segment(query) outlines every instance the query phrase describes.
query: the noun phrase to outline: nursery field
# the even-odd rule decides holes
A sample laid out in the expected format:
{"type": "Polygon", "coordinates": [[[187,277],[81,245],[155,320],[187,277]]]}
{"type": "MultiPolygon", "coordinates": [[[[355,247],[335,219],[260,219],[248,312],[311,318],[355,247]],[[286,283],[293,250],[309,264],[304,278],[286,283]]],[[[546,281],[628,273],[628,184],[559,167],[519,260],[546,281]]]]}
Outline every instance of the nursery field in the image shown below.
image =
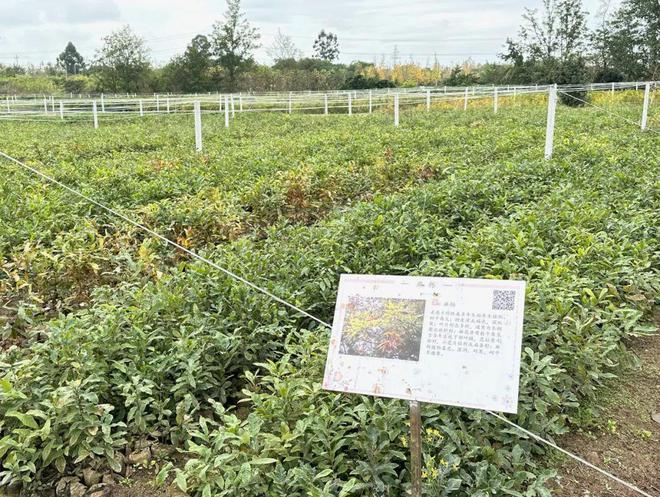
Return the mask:
{"type": "MultiPolygon", "coordinates": [[[[403,109],[398,129],[387,110],[369,115],[238,114],[227,129],[222,114],[204,114],[204,152],[195,153],[192,115],[108,118],[96,129],[84,121],[0,120],[0,150],[328,323],[332,318],[340,273],[402,274],[527,280],[519,413],[511,420],[548,439],[601,423],[599,392],[635,362],[627,347],[640,335],[654,334],[660,292],[660,111],[652,101],[647,132],[625,120],[639,121],[642,97],[637,91],[593,94],[594,107],[558,106],[553,159],[544,159],[546,96],[502,100],[496,115],[489,99],[472,101],[464,113],[461,102],[403,109]]],[[[83,495],[130,495],[133,469],[149,475],[148,495],[241,496],[403,496],[409,490],[408,405],[402,401],[326,392],[321,387],[329,330],[317,322],[62,188],[48,183],[17,163],[0,159],[0,493],[83,495]]],[[[424,493],[435,496],[550,496],[558,460],[551,450],[483,411],[422,405],[424,493]]]]}

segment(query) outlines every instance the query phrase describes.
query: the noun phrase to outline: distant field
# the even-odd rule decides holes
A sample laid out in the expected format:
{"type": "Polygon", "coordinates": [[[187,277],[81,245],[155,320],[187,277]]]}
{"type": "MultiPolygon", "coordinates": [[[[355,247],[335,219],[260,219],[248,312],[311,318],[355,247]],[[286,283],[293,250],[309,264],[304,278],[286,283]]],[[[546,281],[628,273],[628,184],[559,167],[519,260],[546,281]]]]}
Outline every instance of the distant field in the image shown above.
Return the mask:
{"type": "MultiPolygon", "coordinates": [[[[339,274],[347,272],[526,279],[528,286],[518,423],[543,436],[553,437],[587,420],[596,389],[629,361],[622,340],[632,334],[647,333],[660,292],[660,112],[652,101],[647,132],[619,117],[638,122],[642,112],[639,92],[593,95],[592,103],[607,109],[558,107],[554,157],[544,161],[546,97],[503,98],[495,115],[491,99],[473,100],[465,113],[460,102],[402,108],[400,128],[393,127],[390,108],[368,115],[238,114],[226,130],[223,114],[203,114],[204,152],[195,153],[192,115],[170,115],[104,119],[96,131],[89,122],[0,121],[1,150],[327,321],[331,320],[339,274]]],[[[13,482],[53,486],[62,475],[122,470],[124,456],[150,446],[161,481],[172,477],[192,495],[403,495],[408,487],[407,408],[405,402],[336,394],[320,390],[328,331],[223,274],[0,158],[0,486],[13,482]]],[[[424,478],[430,496],[543,495],[550,475],[544,449],[481,412],[424,405],[424,478]]]]}

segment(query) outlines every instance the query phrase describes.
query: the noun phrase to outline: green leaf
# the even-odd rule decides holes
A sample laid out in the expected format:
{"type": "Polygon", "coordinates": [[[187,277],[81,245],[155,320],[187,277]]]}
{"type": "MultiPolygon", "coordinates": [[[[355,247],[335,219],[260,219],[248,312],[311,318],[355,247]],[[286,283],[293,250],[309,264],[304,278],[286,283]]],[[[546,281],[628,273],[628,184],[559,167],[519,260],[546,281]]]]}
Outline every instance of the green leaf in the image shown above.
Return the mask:
{"type": "Polygon", "coordinates": [[[254,459],[249,462],[250,465],[262,465],[276,463],[277,461],[276,459],[270,458],[256,458],[258,459],[254,459]]]}
{"type": "Polygon", "coordinates": [[[34,418],[34,417],[28,414],[23,414],[17,411],[8,411],[5,416],[8,417],[13,417],[17,419],[24,425],[35,430],[39,429],[39,427],[34,418]]]}
{"type": "Polygon", "coordinates": [[[177,474],[175,478],[175,481],[180,490],[184,492],[187,492],[187,480],[185,474],[181,471],[177,471],[177,474]]]}

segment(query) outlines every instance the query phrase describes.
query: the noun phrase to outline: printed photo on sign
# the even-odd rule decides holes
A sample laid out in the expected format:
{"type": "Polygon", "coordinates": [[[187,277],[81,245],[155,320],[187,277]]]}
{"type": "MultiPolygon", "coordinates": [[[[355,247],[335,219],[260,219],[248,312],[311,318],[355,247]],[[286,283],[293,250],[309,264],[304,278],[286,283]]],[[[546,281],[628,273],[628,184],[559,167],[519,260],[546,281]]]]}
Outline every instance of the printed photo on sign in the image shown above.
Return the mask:
{"type": "Polygon", "coordinates": [[[458,406],[516,412],[517,406],[525,283],[521,281],[510,281],[401,276],[342,275],[340,282],[324,379],[324,389],[406,399],[458,406]]]}
{"type": "Polygon", "coordinates": [[[350,297],[346,307],[346,313],[344,326],[339,349],[342,354],[404,360],[418,361],[420,352],[425,303],[423,300],[368,298],[355,295],[350,297]]]}

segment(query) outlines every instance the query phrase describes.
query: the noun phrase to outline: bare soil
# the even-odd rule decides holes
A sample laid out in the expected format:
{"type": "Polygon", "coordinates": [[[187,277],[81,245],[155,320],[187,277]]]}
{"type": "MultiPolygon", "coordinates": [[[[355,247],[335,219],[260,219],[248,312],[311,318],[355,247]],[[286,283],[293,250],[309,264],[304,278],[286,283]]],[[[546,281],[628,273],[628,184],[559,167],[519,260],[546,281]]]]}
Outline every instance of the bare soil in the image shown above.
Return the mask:
{"type": "MultiPolygon", "coordinates": [[[[591,463],[634,485],[650,495],[660,496],[660,424],[652,419],[652,413],[660,413],[660,335],[631,340],[627,345],[640,359],[640,366],[626,373],[610,387],[599,394],[599,401],[604,407],[595,429],[574,432],[559,440],[559,445],[576,454],[580,455],[591,463]]],[[[640,495],[580,463],[570,460],[561,466],[554,488],[553,496],[560,497],[636,497],[640,495]]]]}

